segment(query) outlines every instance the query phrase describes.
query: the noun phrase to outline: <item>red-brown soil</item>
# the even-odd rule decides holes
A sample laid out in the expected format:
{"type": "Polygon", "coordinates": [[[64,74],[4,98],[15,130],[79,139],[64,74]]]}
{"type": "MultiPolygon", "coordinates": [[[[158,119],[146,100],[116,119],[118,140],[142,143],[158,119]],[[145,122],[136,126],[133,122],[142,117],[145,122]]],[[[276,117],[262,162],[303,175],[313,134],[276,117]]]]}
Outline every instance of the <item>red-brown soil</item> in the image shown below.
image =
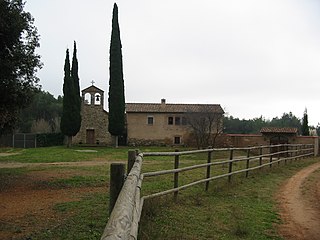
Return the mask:
{"type": "MultiPolygon", "coordinates": [[[[75,175],[79,175],[79,171],[67,169],[43,170],[33,168],[28,173],[9,178],[4,182],[0,183],[0,239],[22,239],[32,233],[42,229],[51,228],[60,224],[67,216],[63,213],[54,211],[53,207],[57,204],[66,202],[75,201],[92,192],[106,191],[106,187],[89,187],[67,188],[59,188],[51,186],[45,183],[56,179],[67,178],[75,175]]],[[[96,164],[102,164],[100,162],[96,164]]],[[[80,162],[78,165],[82,165],[80,162]]],[[[85,171],[83,174],[87,174],[85,171]]]]}
{"type": "Polygon", "coordinates": [[[320,163],[316,163],[300,171],[286,182],[281,189],[278,196],[281,211],[279,212],[284,223],[280,228],[280,234],[287,240],[320,240],[320,163]]]}

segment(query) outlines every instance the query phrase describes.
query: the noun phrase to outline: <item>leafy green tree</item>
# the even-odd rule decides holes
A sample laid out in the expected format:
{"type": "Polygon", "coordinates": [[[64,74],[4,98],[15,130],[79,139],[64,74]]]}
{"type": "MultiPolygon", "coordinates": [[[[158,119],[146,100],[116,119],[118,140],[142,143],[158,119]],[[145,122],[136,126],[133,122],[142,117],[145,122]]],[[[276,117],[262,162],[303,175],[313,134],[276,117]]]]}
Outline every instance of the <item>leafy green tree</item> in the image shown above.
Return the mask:
{"type": "Polygon", "coordinates": [[[301,120],[292,114],[292,112],[288,112],[290,113],[283,113],[282,117],[280,118],[277,117],[272,119],[270,123],[270,126],[275,127],[292,127],[297,128],[300,133],[301,131],[301,120]]]}
{"type": "Polygon", "coordinates": [[[37,29],[34,25],[34,19],[30,13],[24,11],[24,7],[25,3],[21,0],[1,0],[0,3],[0,85],[0,134],[6,131],[10,131],[14,126],[18,118],[19,111],[30,104],[35,90],[40,89],[36,75],[37,70],[41,68],[40,56],[35,51],[39,44],[39,37],[37,29]]]}
{"type": "Polygon", "coordinates": [[[57,120],[61,117],[62,111],[62,98],[60,97],[56,98],[48,92],[42,91],[38,91],[35,95],[31,104],[26,108],[21,111],[18,123],[16,127],[20,132],[24,132],[26,133],[31,132],[31,127],[33,123],[38,121],[43,120],[48,123],[51,129],[51,132],[57,132],[57,120]]]}
{"type": "Polygon", "coordinates": [[[244,119],[240,120],[239,118],[235,118],[231,116],[229,117],[225,117],[223,121],[224,123],[224,131],[225,133],[244,134],[257,134],[260,132],[261,128],[269,124],[269,122],[265,120],[262,116],[259,118],[250,119],[248,120],[244,119]]]}
{"type": "Polygon", "coordinates": [[[307,110],[306,108],[303,115],[302,124],[302,128],[301,132],[303,136],[309,136],[310,134],[308,123],[308,117],[307,110]]]}
{"type": "Polygon", "coordinates": [[[108,100],[109,112],[109,122],[108,131],[112,134],[110,135],[116,136],[116,147],[118,143],[118,136],[124,134],[125,126],[125,107],[124,84],[123,75],[122,52],[122,47],[120,37],[120,33],[118,21],[118,8],[115,2],[113,10],[112,27],[110,50],[110,63],[109,72],[110,76],[109,83],[109,96],[108,100]]]}
{"type": "Polygon", "coordinates": [[[271,121],[264,118],[262,116],[258,118],[249,119],[249,120],[236,118],[232,117],[232,116],[224,118],[224,132],[227,133],[251,134],[255,134],[260,133],[261,128],[270,126],[271,127],[294,127],[301,131],[301,123],[300,119],[293,115],[292,112],[288,112],[290,113],[283,113],[282,117],[281,118],[277,117],[273,118],[271,121]]]}
{"type": "Polygon", "coordinates": [[[68,145],[69,148],[72,143],[72,136],[75,136],[78,132],[80,128],[80,127],[77,123],[78,119],[79,109],[77,105],[78,103],[78,97],[76,93],[75,92],[74,81],[72,78],[70,70],[69,51],[67,48],[66,52],[66,56],[64,68],[64,78],[63,91],[64,95],[63,100],[63,108],[60,126],[61,130],[61,132],[67,136],[68,136],[67,147],[68,145]]]}

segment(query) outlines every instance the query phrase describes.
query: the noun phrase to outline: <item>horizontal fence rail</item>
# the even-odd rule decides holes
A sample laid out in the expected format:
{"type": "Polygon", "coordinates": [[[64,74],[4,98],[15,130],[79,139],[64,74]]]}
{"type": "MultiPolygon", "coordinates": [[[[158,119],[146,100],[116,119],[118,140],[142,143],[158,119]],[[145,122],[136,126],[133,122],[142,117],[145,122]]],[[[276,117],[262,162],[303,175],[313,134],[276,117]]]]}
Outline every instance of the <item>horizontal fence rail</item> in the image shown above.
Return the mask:
{"type": "Polygon", "coordinates": [[[138,151],[133,151],[129,152],[129,156],[133,156],[133,162],[127,164],[132,167],[127,176],[121,191],[118,197],[102,236],[101,240],[129,239],[133,240],[137,239],[139,223],[144,201],[153,198],[173,193],[176,201],[179,191],[200,184],[205,184],[205,190],[208,190],[210,181],[222,178],[228,178],[229,183],[234,175],[244,173],[247,178],[250,171],[257,170],[269,166],[270,168],[274,165],[284,161],[285,165],[289,161],[297,160],[317,155],[313,144],[278,144],[280,145],[259,146],[240,148],[211,148],[191,151],[159,152],[150,152],[138,153],[138,151]],[[173,188],[143,196],[141,196],[141,187],[144,179],[170,174],[173,174],[173,188]],[[142,173],[142,165],[144,158],[151,157],[165,157],[163,156],[173,157],[174,163],[173,169],[148,172],[142,173]],[[179,186],[179,173],[202,168],[206,169],[205,178],[198,180],[179,186]],[[207,153],[207,163],[199,164],[183,167],[179,167],[180,163],[180,156],[198,154],[201,153],[207,153]],[[220,166],[227,171],[222,174],[211,176],[211,166],[220,166]],[[214,153],[222,151],[229,152],[229,159],[213,159],[214,153]],[[244,162],[242,169],[235,169],[234,165],[239,162],[244,162]],[[238,156],[234,156],[235,151],[241,151],[244,155],[238,156]]]}

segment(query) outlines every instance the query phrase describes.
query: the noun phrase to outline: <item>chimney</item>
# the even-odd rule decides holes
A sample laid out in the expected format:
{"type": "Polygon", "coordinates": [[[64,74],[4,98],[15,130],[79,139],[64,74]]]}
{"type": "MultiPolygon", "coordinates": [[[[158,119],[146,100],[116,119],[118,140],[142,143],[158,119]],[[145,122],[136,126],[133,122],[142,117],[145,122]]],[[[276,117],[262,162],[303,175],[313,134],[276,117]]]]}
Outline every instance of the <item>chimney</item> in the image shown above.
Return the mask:
{"type": "Polygon", "coordinates": [[[161,99],[161,105],[165,105],[166,103],[166,99],[162,98],[164,99],[161,99]]]}

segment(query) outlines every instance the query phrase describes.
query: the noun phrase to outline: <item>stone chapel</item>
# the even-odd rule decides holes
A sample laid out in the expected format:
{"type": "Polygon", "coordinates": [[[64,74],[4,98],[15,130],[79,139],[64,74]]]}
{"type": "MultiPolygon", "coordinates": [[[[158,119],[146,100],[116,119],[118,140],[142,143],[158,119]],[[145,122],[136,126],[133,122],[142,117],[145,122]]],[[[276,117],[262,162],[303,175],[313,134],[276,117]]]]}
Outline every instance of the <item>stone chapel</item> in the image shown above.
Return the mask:
{"type": "Polygon", "coordinates": [[[112,139],[111,135],[108,131],[108,112],[104,110],[104,91],[93,85],[82,90],[82,100],[81,113],[82,119],[80,131],[74,136],[73,141],[76,144],[99,145],[109,145],[112,143],[112,139]]]}

